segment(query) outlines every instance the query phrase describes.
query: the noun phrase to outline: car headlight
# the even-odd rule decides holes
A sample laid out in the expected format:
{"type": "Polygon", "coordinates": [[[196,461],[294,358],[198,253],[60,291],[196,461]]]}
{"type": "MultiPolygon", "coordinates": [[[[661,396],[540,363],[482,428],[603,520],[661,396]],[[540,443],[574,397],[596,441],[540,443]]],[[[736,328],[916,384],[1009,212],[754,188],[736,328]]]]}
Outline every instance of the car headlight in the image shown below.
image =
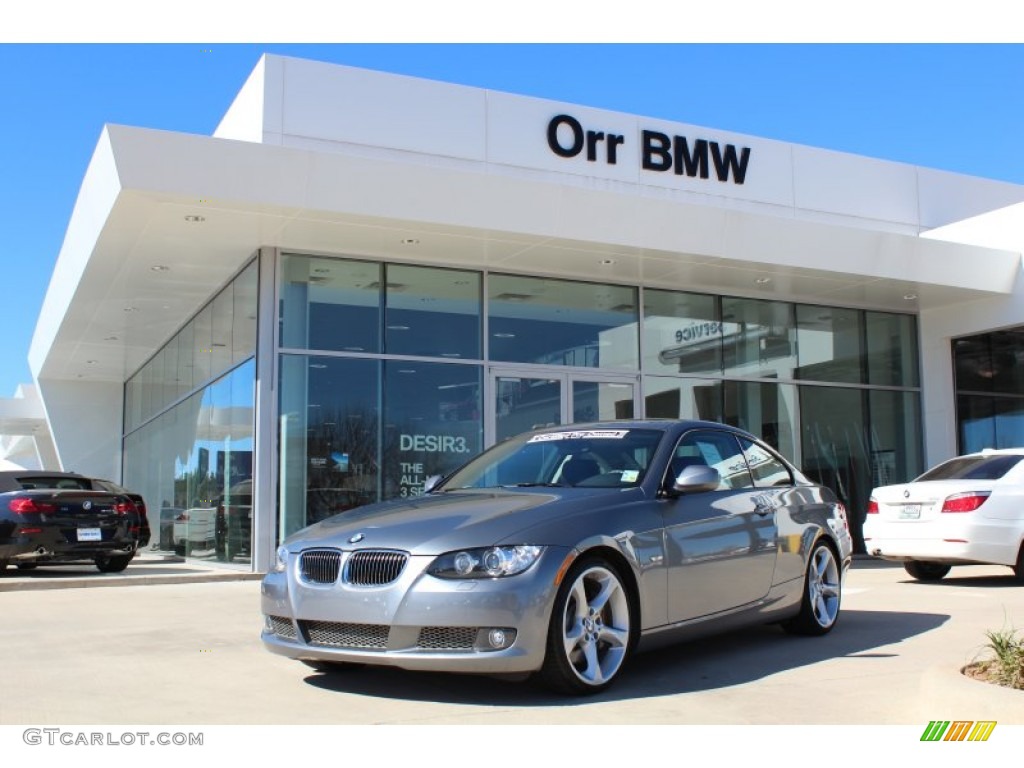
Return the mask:
{"type": "Polygon", "coordinates": [[[282,572],[287,569],[289,553],[286,547],[282,545],[277,549],[274,567],[274,572],[282,572]]]}
{"type": "Polygon", "coordinates": [[[528,545],[515,545],[459,550],[440,555],[428,568],[427,572],[435,577],[453,579],[499,577],[512,576],[525,572],[538,560],[544,548],[540,546],[528,545]]]}

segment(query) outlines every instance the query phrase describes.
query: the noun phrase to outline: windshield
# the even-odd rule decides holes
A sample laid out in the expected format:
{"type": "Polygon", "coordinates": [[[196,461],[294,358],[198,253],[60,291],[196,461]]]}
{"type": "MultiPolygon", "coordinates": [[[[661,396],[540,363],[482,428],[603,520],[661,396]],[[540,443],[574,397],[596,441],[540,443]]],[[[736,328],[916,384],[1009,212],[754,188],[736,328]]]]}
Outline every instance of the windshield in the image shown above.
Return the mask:
{"type": "Polygon", "coordinates": [[[972,456],[953,459],[937,466],[919,477],[916,481],[946,480],[957,479],[988,480],[994,480],[1002,478],[1008,471],[1019,463],[1024,456],[1003,454],[992,456],[972,456]]]}
{"type": "Polygon", "coordinates": [[[465,488],[552,486],[621,488],[635,486],[641,483],[648,470],[656,449],[664,433],[659,430],[635,429],[566,430],[562,431],[522,435],[499,444],[482,454],[451,476],[439,489],[443,491],[465,488]]]}

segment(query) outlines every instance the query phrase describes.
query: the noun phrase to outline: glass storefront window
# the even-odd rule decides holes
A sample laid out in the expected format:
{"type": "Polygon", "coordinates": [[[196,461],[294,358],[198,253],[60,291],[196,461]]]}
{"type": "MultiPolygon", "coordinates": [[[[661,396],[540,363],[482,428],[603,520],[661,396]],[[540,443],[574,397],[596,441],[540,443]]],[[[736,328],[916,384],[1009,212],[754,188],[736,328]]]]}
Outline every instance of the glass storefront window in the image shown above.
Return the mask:
{"type": "Polygon", "coordinates": [[[291,255],[285,255],[281,262],[280,295],[280,345],[285,348],[377,353],[381,353],[380,330],[382,295],[382,264],[373,262],[291,255]]]}
{"type": "Polygon", "coordinates": [[[873,385],[919,387],[919,362],[916,318],[914,316],[875,312],[865,312],[868,382],[873,385]]]}
{"type": "Polygon", "coordinates": [[[424,482],[430,476],[448,474],[482,449],[483,434],[482,409],[482,371],[478,366],[420,362],[386,361],[384,365],[383,472],[382,499],[421,495],[424,482]]]}
{"type": "Polygon", "coordinates": [[[197,558],[248,561],[251,557],[251,516],[241,492],[247,479],[252,485],[255,361],[251,359],[126,437],[123,484],[143,495],[151,512],[152,547],[197,558]]]}
{"type": "Polygon", "coordinates": [[[632,287],[506,275],[491,275],[488,280],[489,312],[489,347],[492,360],[550,365],[636,370],[639,364],[638,339],[638,308],[637,289],[632,287]]]}
{"type": "Polygon", "coordinates": [[[187,395],[196,385],[200,385],[254,355],[256,350],[257,284],[257,263],[253,261],[170,340],[125,384],[125,430],[131,431],[172,403],[187,395]]]}
{"type": "Polygon", "coordinates": [[[218,295],[211,304],[211,333],[210,366],[211,372],[215,373],[230,367],[232,363],[233,347],[232,329],[234,318],[234,298],[233,291],[230,286],[218,295]]]}
{"type": "Polygon", "coordinates": [[[955,370],[955,383],[957,394],[957,413],[959,453],[967,453],[989,448],[1003,448],[1024,445],[1024,328],[1017,328],[953,340],[952,346],[955,370]]]}
{"type": "Polygon", "coordinates": [[[759,437],[792,461],[798,463],[794,430],[797,412],[797,389],[795,385],[768,383],[725,381],[722,385],[724,396],[724,412],[722,421],[745,430],[759,437]]]}
{"type": "Polygon", "coordinates": [[[348,509],[377,501],[380,472],[379,423],[380,362],[372,360],[283,354],[280,359],[279,416],[279,512],[278,541],[306,526],[348,509]]]}
{"type": "Polygon", "coordinates": [[[863,333],[861,321],[862,313],[857,310],[808,305],[796,305],[798,366],[794,372],[795,378],[807,380],[849,383],[861,383],[864,379],[864,358],[862,344],[863,333]]]}
{"type": "Polygon", "coordinates": [[[722,321],[724,368],[726,376],[758,378],[793,378],[793,371],[796,366],[796,335],[794,323],[794,305],[782,302],[724,297],[722,301],[722,321]]]}
{"type": "Polygon", "coordinates": [[[713,421],[721,421],[723,417],[722,388],[722,380],[658,377],[648,376],[643,379],[645,409],[646,418],[699,419],[713,421]]]}
{"type": "Polygon", "coordinates": [[[388,265],[386,269],[385,320],[385,353],[396,355],[415,355],[462,359],[481,359],[482,275],[478,272],[395,265],[388,265]]]}
{"type": "Polygon", "coordinates": [[[864,551],[861,528],[872,486],[872,462],[866,438],[868,431],[865,390],[851,388],[801,386],[799,391],[802,456],[800,467],[808,477],[832,489],[847,509],[851,523],[851,530],[857,551],[864,551]]]}
{"type": "Polygon", "coordinates": [[[868,394],[869,420],[867,439],[871,462],[872,487],[907,482],[920,474],[923,468],[920,415],[920,397],[918,393],[883,390],[869,390],[868,394]]]}
{"type": "Polygon", "coordinates": [[[233,364],[239,363],[255,354],[257,341],[258,278],[257,262],[253,261],[234,281],[231,287],[233,291],[232,347],[231,359],[233,364]]]}
{"type": "Polygon", "coordinates": [[[722,346],[723,330],[717,297],[711,295],[653,290],[644,290],[644,318],[643,322],[644,366],[648,372],[703,374],[720,375],[722,367],[722,346]]]}
{"type": "Polygon", "coordinates": [[[573,380],[572,385],[572,400],[573,422],[575,423],[614,419],[628,419],[634,417],[634,385],[630,383],[573,380]]]}

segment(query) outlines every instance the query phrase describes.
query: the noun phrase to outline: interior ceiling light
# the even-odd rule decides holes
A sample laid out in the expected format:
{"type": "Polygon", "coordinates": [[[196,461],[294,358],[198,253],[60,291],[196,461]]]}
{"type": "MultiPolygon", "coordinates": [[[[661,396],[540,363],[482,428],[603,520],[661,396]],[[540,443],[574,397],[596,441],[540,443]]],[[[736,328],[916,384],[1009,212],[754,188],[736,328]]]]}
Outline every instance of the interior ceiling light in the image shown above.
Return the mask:
{"type": "Polygon", "coordinates": [[[125,307],[123,311],[128,313],[137,311],[137,308],[133,306],[128,306],[130,307],[125,307]]]}
{"type": "Polygon", "coordinates": [[[755,280],[755,283],[759,285],[763,285],[767,284],[771,282],[771,277],[760,277],[755,280]]]}
{"type": "Polygon", "coordinates": [[[605,258],[600,261],[600,264],[606,266],[610,266],[615,264],[616,263],[614,259],[609,258],[605,258]]]}
{"type": "Polygon", "coordinates": [[[416,245],[420,243],[419,239],[413,238],[403,238],[400,243],[407,246],[416,245]]]}
{"type": "Polygon", "coordinates": [[[151,271],[158,272],[166,272],[170,271],[170,267],[166,265],[161,265],[157,264],[159,265],[154,265],[150,267],[151,271]]]}
{"type": "Polygon", "coordinates": [[[913,293],[906,293],[908,294],[904,294],[903,299],[909,301],[913,301],[917,299],[918,298],[917,294],[913,293]]]}
{"type": "Polygon", "coordinates": [[[205,221],[205,217],[198,215],[187,215],[183,217],[185,221],[191,223],[200,223],[205,221]]]}
{"type": "Polygon", "coordinates": [[[104,341],[117,341],[119,337],[115,336],[109,336],[104,338],[104,341]]]}

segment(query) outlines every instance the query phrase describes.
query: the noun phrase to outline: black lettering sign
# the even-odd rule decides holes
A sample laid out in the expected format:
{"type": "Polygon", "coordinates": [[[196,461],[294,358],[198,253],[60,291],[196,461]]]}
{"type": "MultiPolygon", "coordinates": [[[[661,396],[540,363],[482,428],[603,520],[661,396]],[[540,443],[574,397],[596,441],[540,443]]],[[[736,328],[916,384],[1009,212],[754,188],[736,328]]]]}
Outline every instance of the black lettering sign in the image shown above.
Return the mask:
{"type": "MultiPolygon", "coordinates": [[[[744,184],[751,150],[745,147],[739,149],[731,144],[724,145],[705,139],[689,139],[683,136],[671,136],[654,130],[642,130],[641,135],[641,165],[644,170],[659,172],[672,171],[673,175],[708,179],[713,165],[716,178],[723,183],[732,180],[737,185],[744,184]]],[[[557,155],[564,158],[575,158],[586,148],[587,162],[598,162],[600,145],[605,146],[605,163],[615,165],[617,161],[617,148],[625,143],[625,136],[592,130],[585,130],[580,122],[570,115],[560,114],[550,120],[547,129],[548,146],[557,155]],[[566,138],[572,139],[569,143],[565,143],[566,138]]]]}

